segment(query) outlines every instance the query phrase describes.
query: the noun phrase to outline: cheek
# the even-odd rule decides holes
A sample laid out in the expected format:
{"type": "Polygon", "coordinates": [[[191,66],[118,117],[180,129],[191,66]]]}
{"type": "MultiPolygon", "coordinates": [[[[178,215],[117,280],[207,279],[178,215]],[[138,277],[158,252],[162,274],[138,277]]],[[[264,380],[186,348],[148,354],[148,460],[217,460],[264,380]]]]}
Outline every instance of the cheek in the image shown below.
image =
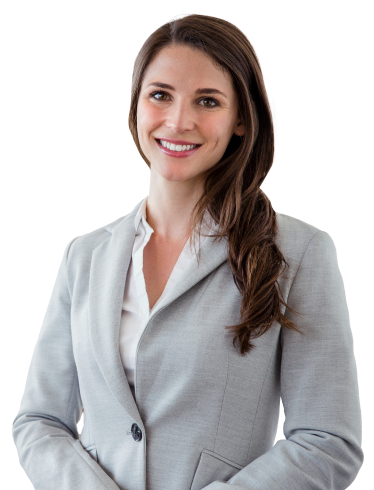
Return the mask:
{"type": "Polygon", "coordinates": [[[151,107],[146,107],[140,113],[138,117],[138,124],[137,122],[138,130],[138,134],[142,133],[143,137],[147,139],[151,133],[157,129],[158,127],[162,125],[162,119],[160,116],[160,111],[151,107]]]}
{"type": "Polygon", "coordinates": [[[226,144],[231,137],[230,130],[230,122],[225,114],[223,114],[216,117],[205,118],[204,121],[201,121],[201,125],[204,129],[205,136],[219,146],[226,144]]]}
{"type": "Polygon", "coordinates": [[[138,121],[148,126],[149,126],[155,121],[160,118],[160,112],[162,112],[153,105],[144,103],[138,106],[138,121]]]}

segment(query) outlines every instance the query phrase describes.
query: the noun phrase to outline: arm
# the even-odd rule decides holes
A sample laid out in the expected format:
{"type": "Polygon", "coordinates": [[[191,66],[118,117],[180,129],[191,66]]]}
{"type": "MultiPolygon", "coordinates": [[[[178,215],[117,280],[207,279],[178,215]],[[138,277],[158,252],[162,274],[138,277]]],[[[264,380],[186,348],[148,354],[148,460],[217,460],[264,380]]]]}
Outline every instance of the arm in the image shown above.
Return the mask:
{"type": "Polygon", "coordinates": [[[343,282],[338,266],[335,246],[332,239],[326,232],[318,231],[310,241],[293,282],[287,303],[303,315],[294,315],[287,310],[286,316],[300,326],[305,335],[286,329],[281,329],[282,358],[281,363],[281,395],[285,413],[284,434],[286,438],[277,442],[271,449],[242,469],[226,483],[216,481],[207,486],[205,490],[340,490],[347,488],[355,478],[363,462],[363,452],[361,448],[361,416],[356,367],[353,349],[353,342],[343,282]]]}
{"type": "Polygon", "coordinates": [[[53,489],[70,490],[120,490],[114,482],[84,449],[80,442],[77,427],[82,411],[82,404],[73,352],[70,325],[70,309],[71,305],[67,274],[67,265],[69,249],[74,240],[71,240],[65,250],[43,323],[33,355],[19,412],[13,423],[13,436],[18,452],[20,463],[36,490],[49,490],[53,489]]]}

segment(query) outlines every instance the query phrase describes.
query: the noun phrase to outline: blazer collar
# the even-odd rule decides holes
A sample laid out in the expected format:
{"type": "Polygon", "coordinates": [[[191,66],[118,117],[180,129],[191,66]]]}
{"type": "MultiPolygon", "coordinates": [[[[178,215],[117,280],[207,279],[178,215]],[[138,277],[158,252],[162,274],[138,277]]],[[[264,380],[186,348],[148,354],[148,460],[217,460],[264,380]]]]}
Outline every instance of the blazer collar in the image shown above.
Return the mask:
{"type": "MultiPolygon", "coordinates": [[[[139,425],[143,426],[139,411],[131,391],[121,360],[119,346],[119,336],[124,290],[127,272],[130,262],[136,232],[134,218],[144,200],[141,200],[129,214],[104,227],[110,234],[108,238],[93,250],[91,263],[89,287],[89,324],[92,346],[95,357],[104,378],[113,395],[127,412],[139,425]]],[[[169,307],[173,302],[219,266],[227,259],[227,239],[213,241],[214,237],[207,236],[202,245],[200,263],[198,265],[196,256],[191,259],[191,263],[181,276],[176,286],[162,301],[155,315],[162,309],[169,307]]],[[[152,322],[152,314],[148,322],[152,322]]]]}

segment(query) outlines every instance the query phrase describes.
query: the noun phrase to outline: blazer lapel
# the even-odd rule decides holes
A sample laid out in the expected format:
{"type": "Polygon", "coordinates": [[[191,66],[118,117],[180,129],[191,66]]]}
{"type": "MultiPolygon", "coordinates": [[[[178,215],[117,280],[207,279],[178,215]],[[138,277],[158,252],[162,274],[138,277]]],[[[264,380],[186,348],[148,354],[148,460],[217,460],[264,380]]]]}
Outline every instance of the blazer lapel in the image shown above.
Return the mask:
{"type": "MultiPolygon", "coordinates": [[[[142,424],[139,411],[129,386],[120,355],[119,344],[119,336],[123,298],[127,272],[130,262],[135,236],[134,218],[142,202],[141,200],[130,214],[105,227],[111,234],[106,240],[93,250],[91,264],[89,290],[89,324],[91,341],[94,354],[102,374],[113,395],[133,419],[142,424]]],[[[200,264],[198,265],[196,256],[191,259],[191,263],[181,275],[175,288],[169,292],[159,305],[163,309],[169,305],[214,270],[227,259],[227,240],[215,241],[213,237],[207,236],[202,247],[200,264]]]]}
{"type": "Polygon", "coordinates": [[[106,240],[93,250],[90,275],[89,292],[89,324],[92,347],[97,362],[103,376],[113,395],[135,421],[141,424],[141,419],[126,376],[120,355],[119,346],[119,334],[124,290],[127,272],[130,262],[135,236],[134,218],[141,203],[141,201],[125,218],[105,227],[111,234],[106,240]]]}
{"type": "Polygon", "coordinates": [[[228,259],[228,245],[226,237],[219,241],[218,238],[214,242],[214,237],[207,236],[202,246],[201,251],[200,263],[198,264],[196,255],[192,258],[190,263],[180,276],[176,285],[160,302],[155,314],[169,305],[213,271],[219,267],[224,262],[228,259]]]}

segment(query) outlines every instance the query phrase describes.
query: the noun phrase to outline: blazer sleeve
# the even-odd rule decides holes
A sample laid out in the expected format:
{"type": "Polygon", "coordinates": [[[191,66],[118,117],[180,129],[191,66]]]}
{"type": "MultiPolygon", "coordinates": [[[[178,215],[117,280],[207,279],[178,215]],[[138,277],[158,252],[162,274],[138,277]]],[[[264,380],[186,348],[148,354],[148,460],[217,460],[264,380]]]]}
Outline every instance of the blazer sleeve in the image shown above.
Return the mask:
{"type": "Polygon", "coordinates": [[[319,230],[312,238],[305,252],[291,287],[287,303],[302,314],[297,316],[286,310],[286,316],[302,328],[305,336],[285,328],[281,328],[281,346],[282,350],[280,383],[282,400],[285,413],[284,434],[286,439],[279,440],[271,449],[243,468],[227,482],[213,481],[205,490],[342,490],[347,488],[356,477],[364,459],[361,443],[362,431],[358,384],[352,337],[343,281],[338,266],[336,250],[332,239],[326,232],[319,230]]]}
{"type": "Polygon", "coordinates": [[[120,490],[115,483],[81,445],[76,427],[82,413],[82,407],[77,372],[73,352],[70,322],[71,299],[69,290],[67,270],[68,253],[74,238],[66,247],[39,335],[33,354],[19,411],[13,423],[12,433],[21,465],[34,486],[35,490],[49,490],[53,489],[68,490],[120,490]]]}

